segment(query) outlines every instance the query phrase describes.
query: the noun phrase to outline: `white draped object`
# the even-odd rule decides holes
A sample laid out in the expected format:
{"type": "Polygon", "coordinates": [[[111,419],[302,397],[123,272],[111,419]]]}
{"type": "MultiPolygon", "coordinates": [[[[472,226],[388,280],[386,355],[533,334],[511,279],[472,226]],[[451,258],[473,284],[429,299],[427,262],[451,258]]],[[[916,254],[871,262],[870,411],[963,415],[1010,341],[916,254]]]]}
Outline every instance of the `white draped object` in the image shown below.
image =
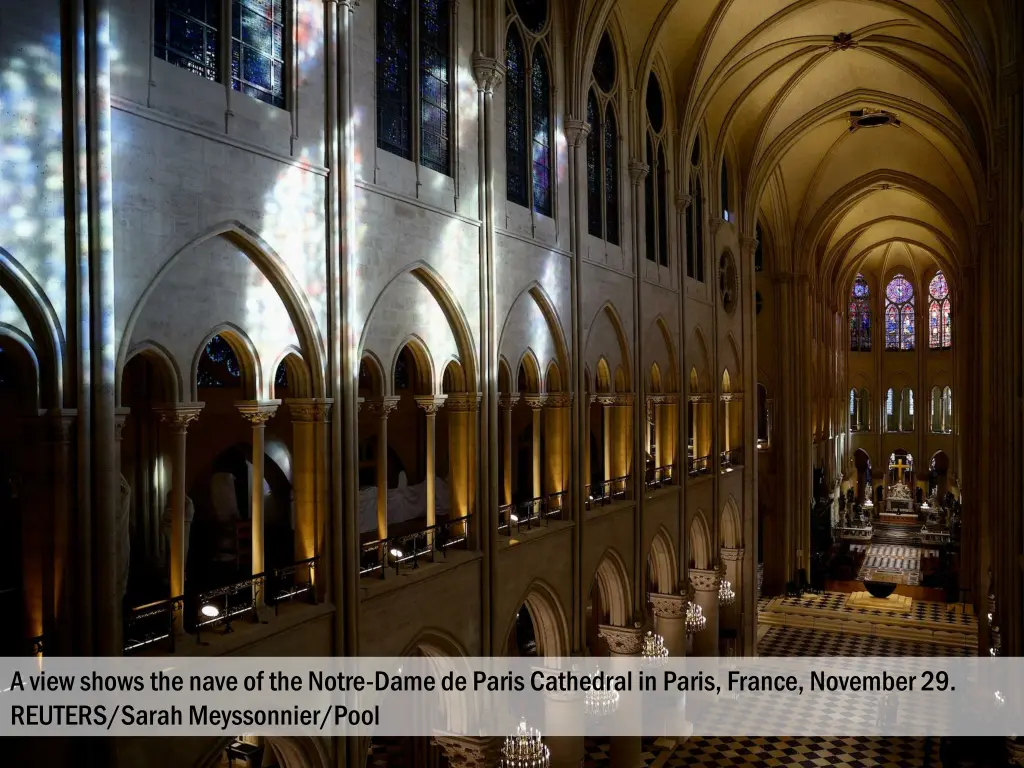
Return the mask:
{"type": "MultiPolygon", "coordinates": [[[[398,487],[388,490],[387,499],[387,517],[389,524],[395,524],[426,516],[427,503],[426,482],[411,486],[407,484],[406,474],[401,472],[398,487]]],[[[359,498],[359,511],[360,533],[377,531],[377,490],[376,485],[360,489],[359,498]]],[[[451,507],[449,484],[438,476],[435,481],[435,513],[437,517],[448,515],[451,507]]]]}

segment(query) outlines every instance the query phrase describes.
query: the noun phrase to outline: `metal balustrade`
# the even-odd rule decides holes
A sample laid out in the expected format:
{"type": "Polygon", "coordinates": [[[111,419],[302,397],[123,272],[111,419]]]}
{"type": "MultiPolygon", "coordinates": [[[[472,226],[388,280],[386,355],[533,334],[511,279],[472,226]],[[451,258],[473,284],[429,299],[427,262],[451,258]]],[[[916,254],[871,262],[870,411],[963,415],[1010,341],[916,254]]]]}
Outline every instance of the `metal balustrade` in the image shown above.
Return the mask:
{"type": "Polygon", "coordinates": [[[169,654],[175,651],[174,614],[183,610],[185,599],[184,595],[156,601],[133,608],[126,612],[123,622],[123,654],[128,655],[157,645],[162,642],[166,643],[165,649],[169,654]]]}
{"type": "Polygon", "coordinates": [[[743,447],[738,447],[721,453],[721,468],[724,470],[733,467],[740,467],[744,465],[743,451],[743,447]]]}
{"type": "Polygon", "coordinates": [[[567,496],[566,492],[557,492],[544,496],[538,497],[514,504],[503,505],[499,507],[499,517],[498,528],[499,532],[510,536],[513,528],[518,532],[531,529],[546,524],[552,519],[563,520],[568,512],[565,504],[567,496]]]}
{"type": "Polygon", "coordinates": [[[648,469],[646,473],[646,487],[649,489],[661,488],[665,486],[675,484],[675,465],[666,465],[660,467],[648,469]]]}
{"type": "Polygon", "coordinates": [[[689,457],[688,462],[688,473],[691,478],[708,474],[711,470],[711,456],[703,456],[701,457],[689,457]]]}
{"type": "Polygon", "coordinates": [[[603,481],[597,484],[586,485],[586,509],[590,510],[595,507],[608,505],[614,502],[628,499],[629,481],[629,476],[623,476],[603,481]]]}
{"type": "Polygon", "coordinates": [[[360,575],[379,572],[380,578],[385,578],[387,571],[393,567],[396,574],[404,567],[416,569],[422,556],[430,556],[433,560],[438,553],[444,555],[447,549],[460,544],[467,545],[467,528],[469,517],[465,516],[426,527],[419,531],[368,542],[361,545],[360,568],[360,575]]]}

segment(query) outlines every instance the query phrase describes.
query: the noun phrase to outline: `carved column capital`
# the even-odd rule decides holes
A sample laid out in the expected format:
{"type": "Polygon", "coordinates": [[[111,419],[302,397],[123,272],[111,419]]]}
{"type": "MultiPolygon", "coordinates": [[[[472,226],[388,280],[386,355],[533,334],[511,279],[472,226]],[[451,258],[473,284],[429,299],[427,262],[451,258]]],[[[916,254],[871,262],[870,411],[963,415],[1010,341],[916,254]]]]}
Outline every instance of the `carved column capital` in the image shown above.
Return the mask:
{"type": "Polygon", "coordinates": [[[616,655],[631,656],[636,656],[640,655],[643,645],[644,632],[641,626],[631,628],[608,625],[599,625],[599,636],[606,641],[611,652],[616,655]]]}
{"type": "Polygon", "coordinates": [[[744,548],[726,548],[724,547],[719,550],[723,561],[742,561],[745,552],[744,548]]]}
{"type": "Polygon", "coordinates": [[[130,408],[124,407],[115,409],[114,423],[115,429],[115,438],[117,441],[121,441],[123,428],[127,418],[130,413],[130,408]]]}
{"type": "Polygon", "coordinates": [[[511,410],[520,401],[520,394],[504,394],[499,396],[499,405],[502,410],[511,410]]]}
{"type": "Polygon", "coordinates": [[[478,411],[482,398],[482,394],[474,393],[449,393],[445,404],[445,408],[450,411],[463,413],[468,412],[474,412],[478,411]]]}
{"type": "Polygon", "coordinates": [[[57,444],[70,442],[72,429],[77,415],[77,409],[55,409],[40,411],[39,417],[42,423],[43,437],[44,442],[57,444]]]}
{"type": "Polygon", "coordinates": [[[753,255],[759,244],[759,242],[756,237],[752,237],[744,235],[740,237],[740,243],[742,250],[745,255],[753,255]]]}
{"type": "Polygon", "coordinates": [[[665,594],[651,594],[650,597],[653,607],[654,615],[660,618],[678,618],[685,617],[687,606],[687,600],[683,595],[665,594]]]}
{"type": "Polygon", "coordinates": [[[269,400],[267,401],[244,401],[236,403],[236,406],[243,418],[251,422],[254,427],[263,427],[276,413],[281,403],[281,400],[269,400]]]}
{"type": "Polygon", "coordinates": [[[329,398],[289,398],[284,401],[287,406],[293,422],[315,422],[320,423],[328,421],[333,399],[329,398]]]}
{"type": "Polygon", "coordinates": [[[717,592],[720,585],[720,572],[716,569],[697,569],[691,568],[689,571],[690,581],[693,587],[696,592],[717,592]]]}
{"type": "Polygon", "coordinates": [[[506,66],[499,60],[492,57],[486,57],[479,53],[475,53],[473,57],[473,71],[478,90],[487,93],[492,93],[501,83],[506,72],[506,66]]]}
{"type": "Polygon", "coordinates": [[[570,117],[566,117],[564,124],[565,132],[571,146],[578,147],[582,145],[591,133],[591,127],[588,121],[570,117]]]}
{"type": "Polygon", "coordinates": [[[631,181],[636,186],[643,182],[646,178],[650,170],[649,165],[637,159],[634,159],[629,162],[628,168],[631,181]]]}
{"type": "Polygon", "coordinates": [[[382,397],[366,399],[364,403],[369,414],[381,418],[385,418],[398,407],[400,400],[400,396],[384,396],[382,397]]]}
{"type": "Polygon", "coordinates": [[[688,194],[676,196],[676,209],[678,213],[683,214],[690,207],[693,201],[693,197],[688,194]]]}
{"type": "Polygon", "coordinates": [[[178,403],[159,406],[155,409],[161,421],[170,426],[172,431],[183,435],[191,423],[198,418],[205,406],[205,402],[194,402],[192,403],[178,403]]]}
{"type": "Polygon", "coordinates": [[[531,395],[524,395],[523,398],[531,410],[540,410],[545,406],[548,396],[546,395],[539,395],[533,394],[531,395]]]}
{"type": "Polygon", "coordinates": [[[425,411],[426,415],[436,415],[444,406],[448,396],[443,395],[421,395],[414,398],[418,406],[425,411]]]}
{"type": "Polygon", "coordinates": [[[556,392],[552,393],[548,393],[544,405],[548,408],[566,408],[571,406],[573,397],[572,392],[556,392]]]}
{"type": "Polygon", "coordinates": [[[454,737],[440,736],[433,739],[434,743],[444,751],[451,768],[490,768],[500,762],[502,741],[499,737],[454,737]]]}

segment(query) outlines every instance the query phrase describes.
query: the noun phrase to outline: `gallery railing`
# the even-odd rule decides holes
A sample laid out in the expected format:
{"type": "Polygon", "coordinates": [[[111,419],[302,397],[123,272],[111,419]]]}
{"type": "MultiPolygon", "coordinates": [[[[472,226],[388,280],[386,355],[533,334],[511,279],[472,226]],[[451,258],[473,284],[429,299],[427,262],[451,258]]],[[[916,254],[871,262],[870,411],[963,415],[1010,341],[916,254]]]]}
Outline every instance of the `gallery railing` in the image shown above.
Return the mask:
{"type": "Polygon", "coordinates": [[[689,476],[694,477],[709,474],[711,465],[710,456],[704,456],[700,457],[688,457],[688,472],[689,476]]]}
{"type": "Polygon", "coordinates": [[[159,643],[165,643],[164,649],[169,653],[173,653],[175,649],[175,636],[174,627],[175,613],[183,611],[185,596],[178,596],[156,601],[133,608],[126,612],[123,621],[123,653],[126,655],[157,647],[159,643]]]}
{"type": "Polygon", "coordinates": [[[566,507],[567,494],[563,492],[557,492],[517,503],[501,505],[498,511],[498,532],[509,536],[513,530],[519,532],[541,526],[548,523],[551,519],[564,520],[568,511],[566,507]]]}
{"type": "Polygon", "coordinates": [[[721,453],[721,467],[724,469],[731,467],[738,467],[743,466],[744,460],[742,447],[738,447],[721,453]]]}
{"type": "Polygon", "coordinates": [[[605,506],[617,501],[625,500],[628,495],[629,476],[622,476],[586,486],[586,509],[591,509],[600,506],[605,506]]]}
{"type": "Polygon", "coordinates": [[[417,569],[421,557],[430,556],[433,560],[437,554],[444,555],[447,549],[461,544],[465,547],[467,540],[468,516],[448,520],[412,533],[385,538],[361,544],[360,571],[361,576],[379,571],[380,578],[385,578],[387,571],[392,568],[398,573],[402,567],[417,569]]]}
{"type": "Polygon", "coordinates": [[[674,465],[667,465],[665,466],[648,469],[646,473],[646,487],[649,489],[660,488],[675,483],[675,469],[674,465]]]}
{"type": "Polygon", "coordinates": [[[274,604],[276,616],[279,612],[280,605],[284,602],[300,597],[311,603],[316,603],[316,594],[314,584],[314,573],[319,561],[319,555],[286,566],[273,569],[268,580],[267,589],[267,599],[274,604]]]}
{"type": "Polygon", "coordinates": [[[232,621],[249,613],[254,621],[260,620],[256,612],[261,597],[265,595],[266,573],[260,573],[230,584],[198,593],[194,602],[195,616],[195,625],[194,630],[197,642],[202,644],[201,633],[224,626],[224,633],[230,633],[232,621]]]}

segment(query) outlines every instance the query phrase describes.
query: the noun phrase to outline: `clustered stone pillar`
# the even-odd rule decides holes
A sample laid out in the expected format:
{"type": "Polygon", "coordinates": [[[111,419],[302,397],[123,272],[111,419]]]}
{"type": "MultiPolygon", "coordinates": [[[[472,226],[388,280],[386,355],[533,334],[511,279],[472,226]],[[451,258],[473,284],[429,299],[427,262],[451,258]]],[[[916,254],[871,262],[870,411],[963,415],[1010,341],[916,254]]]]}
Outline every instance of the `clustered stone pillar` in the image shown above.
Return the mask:
{"type": "MultiPolygon", "coordinates": [[[[253,431],[252,446],[251,527],[251,571],[253,576],[263,574],[265,567],[265,512],[264,508],[265,448],[265,429],[267,421],[274,416],[281,401],[250,401],[237,404],[237,408],[245,419],[251,422],[253,431]]],[[[257,607],[262,607],[264,600],[264,590],[254,583],[253,588],[257,607]]]]}
{"type": "Polygon", "coordinates": [[[720,582],[720,576],[719,571],[712,569],[698,569],[690,568],[689,573],[690,581],[693,587],[695,603],[700,606],[707,623],[705,629],[694,636],[693,643],[694,656],[714,657],[718,655],[719,621],[718,591],[720,582]]]}
{"type": "Polygon", "coordinates": [[[376,477],[377,491],[377,539],[382,542],[388,537],[388,514],[387,505],[388,479],[387,475],[388,467],[388,441],[387,422],[389,414],[397,408],[400,400],[400,396],[386,396],[375,400],[364,401],[368,412],[378,418],[377,457],[376,477]]]}
{"type": "MultiPolygon", "coordinates": [[[[639,625],[631,628],[606,625],[600,625],[598,635],[606,641],[611,656],[639,657],[643,646],[644,631],[639,625]]],[[[640,736],[615,736],[610,738],[610,760],[612,768],[638,768],[643,764],[641,759],[642,745],[640,736]]],[[[635,715],[639,717],[638,711],[635,715]]]]}
{"type": "MultiPolygon", "coordinates": [[[[170,577],[170,597],[175,598],[184,595],[185,579],[185,554],[186,550],[185,531],[187,429],[190,423],[198,418],[205,404],[200,402],[169,405],[158,409],[159,418],[169,426],[172,434],[172,457],[170,549],[169,555],[170,577]]],[[[174,611],[174,629],[179,633],[183,628],[184,611],[174,611]]]]}
{"type": "MultiPolygon", "coordinates": [[[[426,418],[426,524],[429,529],[436,524],[436,458],[435,453],[436,415],[444,405],[447,395],[427,395],[414,397],[417,405],[425,411],[426,418]]],[[[433,544],[434,535],[432,531],[427,535],[428,546],[433,544]]]]}

